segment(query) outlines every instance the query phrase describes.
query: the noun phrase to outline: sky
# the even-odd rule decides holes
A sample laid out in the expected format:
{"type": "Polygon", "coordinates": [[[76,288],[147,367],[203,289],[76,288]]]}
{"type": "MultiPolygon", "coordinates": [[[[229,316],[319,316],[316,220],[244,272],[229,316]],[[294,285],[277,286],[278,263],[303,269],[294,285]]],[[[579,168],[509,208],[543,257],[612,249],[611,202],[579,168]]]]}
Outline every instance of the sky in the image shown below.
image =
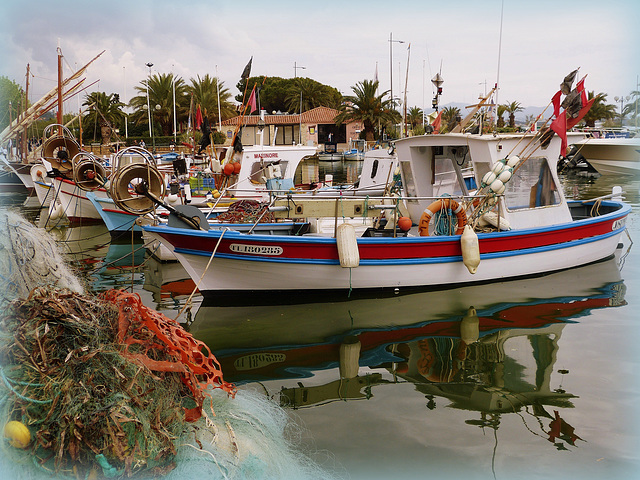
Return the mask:
{"type": "MultiPolygon", "coordinates": [[[[265,75],[289,78],[297,74],[337,88],[343,95],[351,95],[354,84],[378,76],[381,90],[388,90],[393,77],[393,95],[403,99],[406,84],[407,105],[423,108],[430,113],[434,87],[430,80],[438,72],[444,80],[441,104],[456,102],[471,105],[498,81],[498,103],[518,102],[523,106],[546,107],[566,73],[580,67],[580,77],[586,74],[585,89],[608,94],[607,101],[614,104],[614,96],[626,97],[632,90],[640,90],[640,3],[636,0],[533,0],[462,0],[338,1],[306,2],[286,0],[227,2],[214,1],[120,0],[93,2],[74,0],[41,1],[3,0],[0,7],[0,74],[25,86],[26,64],[30,64],[30,101],[35,101],[56,85],[56,48],[59,42],[63,54],[65,77],[105,50],[87,71],[85,85],[96,81],[80,95],[96,91],[119,94],[122,101],[128,101],[149,73],[148,63],[152,63],[151,74],[173,73],[186,81],[208,74],[219,77],[233,97],[239,93],[236,85],[247,62],[253,56],[251,76],[265,75]]],[[[78,110],[77,98],[65,103],[65,109],[78,110]]]]}

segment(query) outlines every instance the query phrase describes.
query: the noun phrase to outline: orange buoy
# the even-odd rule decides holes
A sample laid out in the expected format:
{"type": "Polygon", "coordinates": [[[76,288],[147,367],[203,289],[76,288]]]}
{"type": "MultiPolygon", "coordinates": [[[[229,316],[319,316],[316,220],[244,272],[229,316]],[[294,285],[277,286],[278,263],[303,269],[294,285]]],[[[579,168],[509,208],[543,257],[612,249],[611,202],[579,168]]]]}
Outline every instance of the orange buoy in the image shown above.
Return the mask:
{"type": "Polygon", "coordinates": [[[412,220],[408,217],[403,216],[399,218],[397,223],[398,227],[401,231],[406,232],[410,230],[412,226],[412,220]]]}
{"type": "Polygon", "coordinates": [[[239,162],[235,162],[234,164],[233,162],[234,171],[233,173],[237,175],[238,174],[240,173],[241,168],[241,164],[239,162]]]}
{"type": "Polygon", "coordinates": [[[420,236],[429,236],[428,226],[431,219],[435,213],[443,209],[451,209],[457,218],[457,227],[455,233],[457,235],[461,235],[467,222],[465,211],[462,205],[450,198],[444,198],[436,201],[429,205],[424,211],[420,219],[418,228],[420,236]]]}
{"type": "Polygon", "coordinates": [[[226,163],[224,167],[223,172],[226,176],[229,176],[233,174],[234,172],[234,165],[230,163],[226,163]]]}

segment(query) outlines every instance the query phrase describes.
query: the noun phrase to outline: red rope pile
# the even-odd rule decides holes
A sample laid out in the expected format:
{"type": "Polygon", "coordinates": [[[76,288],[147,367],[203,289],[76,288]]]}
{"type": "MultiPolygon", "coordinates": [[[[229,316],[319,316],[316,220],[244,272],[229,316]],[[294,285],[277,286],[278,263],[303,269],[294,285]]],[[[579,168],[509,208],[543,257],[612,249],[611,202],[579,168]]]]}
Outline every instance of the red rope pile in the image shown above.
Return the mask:
{"type": "Polygon", "coordinates": [[[221,388],[230,395],[235,395],[235,386],[224,381],[220,365],[208,346],[184,330],[180,324],[160,313],[143,305],[139,295],[119,290],[110,290],[100,294],[103,299],[116,305],[119,309],[118,330],[117,336],[119,342],[126,345],[125,356],[134,361],[141,364],[154,371],[179,373],[183,382],[191,392],[197,406],[191,409],[185,408],[186,421],[195,421],[201,417],[204,399],[208,387],[221,388]],[[175,359],[173,361],[159,360],[167,357],[175,359]]]}

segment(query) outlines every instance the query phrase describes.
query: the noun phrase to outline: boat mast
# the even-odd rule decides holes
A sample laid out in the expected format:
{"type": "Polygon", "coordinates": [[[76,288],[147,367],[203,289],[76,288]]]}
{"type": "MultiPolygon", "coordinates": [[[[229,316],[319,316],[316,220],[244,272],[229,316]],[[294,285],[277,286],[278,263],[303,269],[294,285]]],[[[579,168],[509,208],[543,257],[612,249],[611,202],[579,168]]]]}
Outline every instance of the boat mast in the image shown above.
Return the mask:
{"type": "MultiPolygon", "coordinates": [[[[24,129],[22,135],[22,163],[28,163],[27,154],[28,156],[27,139],[27,131],[28,127],[25,123],[24,129]]],[[[26,114],[28,107],[29,84],[30,64],[27,64],[26,78],[25,93],[23,114],[26,116],[26,114]]]]}
{"type": "MultiPolygon", "coordinates": [[[[58,39],[57,55],[58,53],[58,78],[57,97],[58,101],[57,122],[59,125],[63,125],[63,104],[62,81],[62,54],[60,45],[60,41],[58,39]]],[[[63,135],[62,127],[59,127],[58,131],[59,135],[63,135]]]]}

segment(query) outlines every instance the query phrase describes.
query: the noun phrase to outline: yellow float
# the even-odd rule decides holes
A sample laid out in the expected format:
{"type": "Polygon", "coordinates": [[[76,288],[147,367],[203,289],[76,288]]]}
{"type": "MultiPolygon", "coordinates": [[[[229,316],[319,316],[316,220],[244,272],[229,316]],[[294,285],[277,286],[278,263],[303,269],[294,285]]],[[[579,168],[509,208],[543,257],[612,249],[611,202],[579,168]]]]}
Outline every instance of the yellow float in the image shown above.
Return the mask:
{"type": "Polygon", "coordinates": [[[18,421],[10,421],[5,425],[4,430],[4,436],[9,439],[10,445],[17,448],[26,448],[31,440],[31,435],[27,427],[22,423],[18,421]]]}

